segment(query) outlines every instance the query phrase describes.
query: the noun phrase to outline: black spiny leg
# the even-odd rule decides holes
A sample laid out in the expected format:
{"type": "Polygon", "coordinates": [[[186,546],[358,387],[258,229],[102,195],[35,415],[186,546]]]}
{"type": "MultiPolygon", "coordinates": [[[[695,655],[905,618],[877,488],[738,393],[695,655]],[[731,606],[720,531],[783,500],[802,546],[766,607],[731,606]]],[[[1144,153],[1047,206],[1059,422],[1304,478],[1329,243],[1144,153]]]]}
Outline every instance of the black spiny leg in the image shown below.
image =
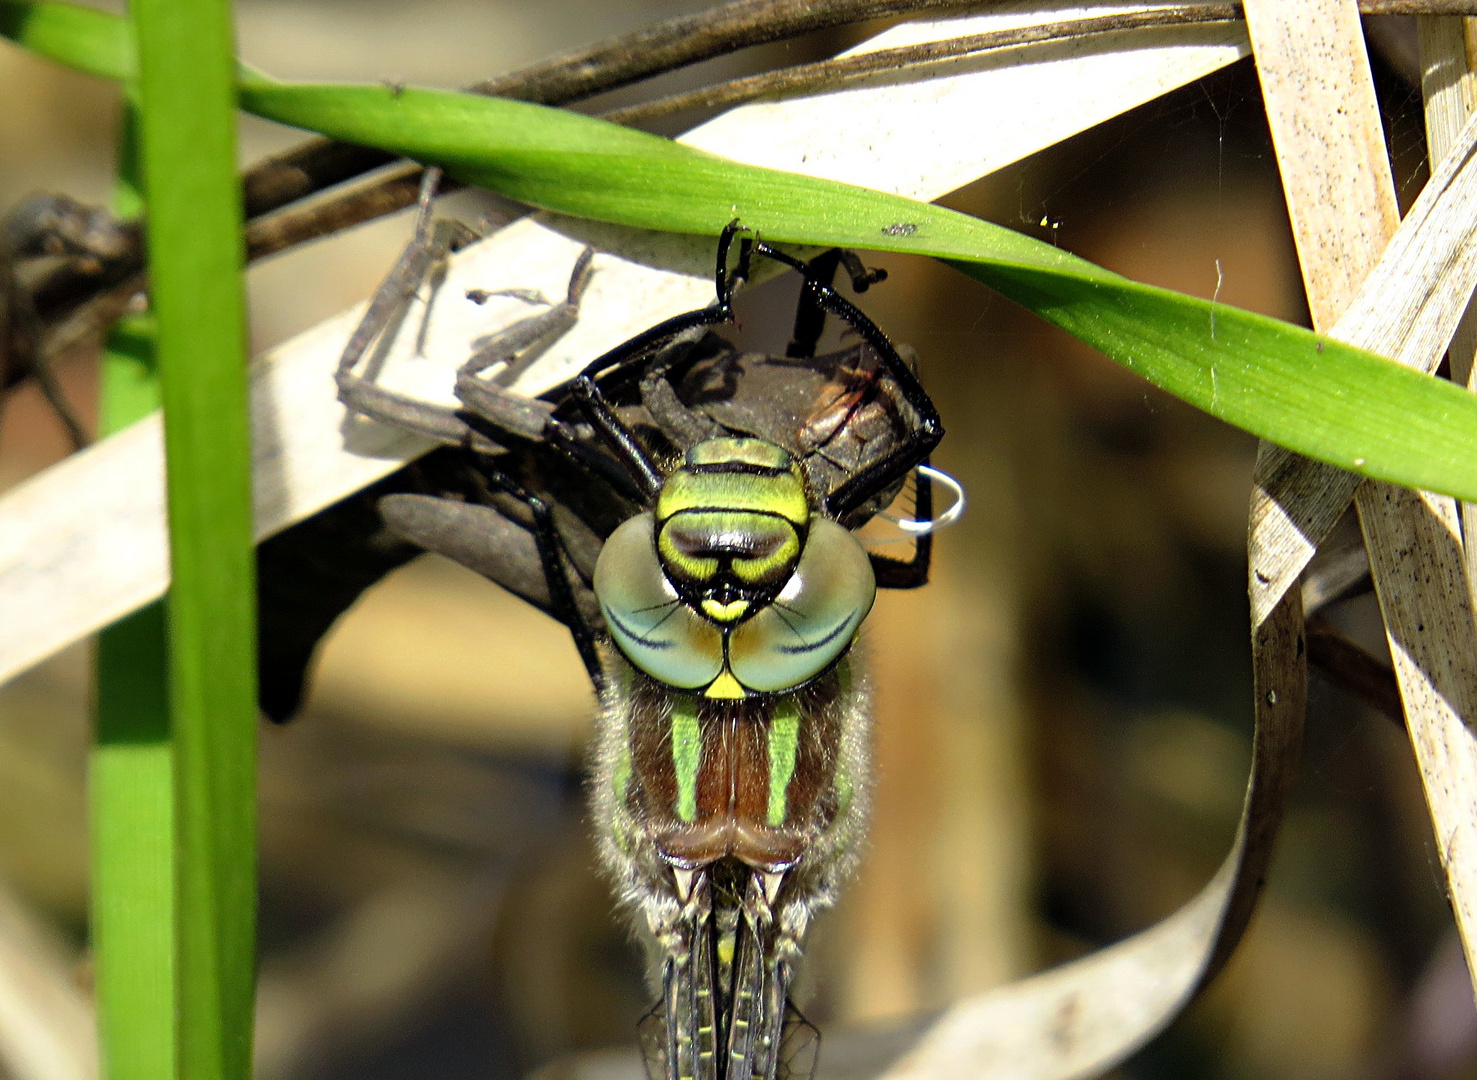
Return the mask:
{"type": "MultiPolygon", "coordinates": [[[[812,359],[824,328],[828,310],[821,290],[830,290],[837,268],[844,266],[857,293],[865,292],[871,285],[886,280],[887,274],[883,269],[867,270],[855,252],[842,249],[831,249],[812,259],[802,270],[804,281],[792,337],[786,351],[787,358],[812,359]]],[[[879,588],[912,589],[927,584],[931,562],[932,533],[924,533],[915,537],[912,557],[906,561],[874,553],[868,553],[879,588]]],[[[915,472],[915,520],[932,521],[932,485],[926,473],[915,472]]],[[[833,492],[830,509],[839,501],[833,492]]],[[[761,254],[770,254],[766,246],[761,245],[761,254]]],[[[917,464],[927,465],[926,454],[917,464]]],[[[860,501],[865,501],[873,492],[867,492],[860,501]]],[[[869,343],[876,347],[874,339],[868,335],[869,343]]]]}
{"type": "MultiPolygon", "coordinates": [[[[912,558],[906,561],[868,552],[878,587],[898,590],[919,588],[928,583],[931,564],[932,532],[927,532],[914,536],[914,546],[912,558]]],[[[927,474],[921,470],[914,472],[914,520],[932,522],[933,516],[932,483],[927,474]]],[[[929,462],[926,457],[918,464],[926,466],[929,462]]]]}
{"type": "Polygon", "coordinates": [[[737,267],[730,273],[727,263],[733,240],[743,230],[736,220],[725,227],[719,239],[715,273],[716,302],[708,307],[687,312],[666,320],[596,359],[578,374],[570,385],[574,398],[590,423],[619,460],[639,490],[649,499],[655,499],[664,478],[646,451],[613,412],[595,381],[599,375],[643,359],[689,330],[730,321],[733,312],[732,301],[737,285],[748,278],[753,241],[745,235],[740,242],[740,253],[737,267]]]}
{"type": "Polygon", "coordinates": [[[522,502],[530,511],[533,521],[533,533],[548,591],[551,615],[569,628],[577,650],[597,691],[603,686],[603,673],[595,644],[596,636],[576,601],[569,579],[564,544],[557,529],[551,507],[545,500],[525,489],[510,477],[494,468],[478,470],[476,475],[487,483],[487,496],[495,488],[522,502]]]}
{"type": "Polygon", "coordinates": [[[915,375],[879,327],[828,284],[813,276],[806,265],[793,257],[760,241],[753,243],[753,251],[799,271],[804,277],[803,289],[810,302],[841,318],[854,328],[873,349],[896,383],[904,399],[918,415],[920,425],[888,455],[857,473],[830,494],[824,506],[828,516],[839,519],[899,479],[925,459],[942,438],[944,431],[937,411],[915,375]]]}
{"type": "MultiPolygon", "coordinates": [[[[833,282],[838,266],[844,265],[850,277],[854,291],[859,294],[864,292],[872,285],[886,280],[887,272],[882,269],[867,270],[855,252],[834,247],[809,261],[803,272],[806,280],[813,280],[829,287],[833,282]]],[[[810,289],[802,288],[793,331],[785,355],[790,358],[807,359],[814,357],[819,339],[823,335],[827,313],[826,308],[817,301],[810,289]]]]}

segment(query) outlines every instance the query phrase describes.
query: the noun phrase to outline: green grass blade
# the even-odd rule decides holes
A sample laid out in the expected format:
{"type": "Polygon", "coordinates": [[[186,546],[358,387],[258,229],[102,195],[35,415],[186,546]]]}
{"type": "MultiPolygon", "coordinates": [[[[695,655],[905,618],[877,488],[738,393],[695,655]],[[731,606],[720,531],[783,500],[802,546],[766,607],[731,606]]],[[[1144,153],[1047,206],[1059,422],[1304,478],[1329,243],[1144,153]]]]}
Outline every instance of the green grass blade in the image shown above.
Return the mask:
{"type": "Polygon", "coordinates": [[[1317,459],[1383,479],[1472,499],[1477,496],[1477,398],[1449,384],[1276,320],[1128,280],[1031,238],[945,209],[847,185],[738,164],[656,137],[562,110],[453,92],[380,86],[297,86],[250,80],[241,85],[242,107],[268,118],[448,167],[451,174],[536,206],[638,227],[713,235],[735,216],[770,240],[898,251],[944,258],[1177,396],[1239,427],[1317,459]]]}
{"type": "Polygon", "coordinates": [[[235,169],[235,71],[229,0],[133,0],[139,52],[140,146],[148,207],[148,241],[164,411],[172,576],[169,601],[170,695],[176,789],[176,866],[175,948],[178,1013],[177,1075],[184,1080],[246,1080],[250,1076],[255,935],[255,606],[240,192],[235,169]]]}
{"type": "Polygon", "coordinates": [[[1469,498],[1477,493],[1477,398],[1448,383],[1274,319],[1131,281],[1038,241],[954,211],[863,188],[735,163],[662,139],[561,110],[449,92],[372,86],[313,87],[276,84],[242,86],[242,103],[260,115],[447,166],[453,174],[537,206],[633,226],[696,233],[716,233],[734,216],[770,240],[888,250],[940,257],[1085,341],[1167,391],[1245,430],[1316,458],[1381,479],[1469,498]]]}
{"type": "MultiPolygon", "coordinates": [[[[96,733],[89,765],[92,867],[92,932],[102,1080],[154,1080],[175,1075],[173,754],[168,711],[165,606],[157,601],[99,634],[96,668],[96,733]]],[[[102,362],[98,431],[105,436],[130,425],[159,407],[152,318],[132,315],[112,330],[102,362]]],[[[136,116],[131,100],[125,107],[114,210],[121,218],[136,218],[143,210],[137,175],[136,116]]]]}
{"type": "Polygon", "coordinates": [[[70,67],[107,79],[127,81],[136,75],[136,51],[130,24],[126,19],[86,6],[68,3],[3,0],[0,4],[0,34],[41,55],[70,67]]]}
{"type": "Polygon", "coordinates": [[[103,1080],[154,1080],[175,1075],[173,759],[167,697],[165,605],[159,600],[108,628],[99,637],[97,657],[97,742],[88,765],[93,873],[93,935],[103,1080]]]}
{"type": "MultiPolygon", "coordinates": [[[[114,81],[130,81],[137,75],[136,45],[131,23],[127,20],[89,6],[51,0],[0,0],[0,37],[8,38],[38,54],[83,72],[114,81]]],[[[238,77],[244,81],[271,82],[268,76],[248,64],[238,64],[238,77]]]]}

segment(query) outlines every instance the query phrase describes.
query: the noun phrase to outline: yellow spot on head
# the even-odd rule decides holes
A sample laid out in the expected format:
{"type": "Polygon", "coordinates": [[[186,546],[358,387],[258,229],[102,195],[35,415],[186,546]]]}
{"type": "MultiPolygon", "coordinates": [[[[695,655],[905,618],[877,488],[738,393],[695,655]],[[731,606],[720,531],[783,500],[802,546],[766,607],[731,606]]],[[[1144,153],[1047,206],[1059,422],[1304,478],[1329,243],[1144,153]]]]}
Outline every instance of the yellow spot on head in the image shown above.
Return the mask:
{"type": "Polygon", "coordinates": [[[747,692],[727,668],[710,684],[704,692],[704,696],[711,699],[741,699],[747,697],[747,692]]]}
{"type": "Polygon", "coordinates": [[[711,598],[703,600],[701,605],[704,613],[716,621],[725,622],[736,620],[746,612],[749,605],[749,601],[741,599],[726,603],[722,603],[711,598]]]}

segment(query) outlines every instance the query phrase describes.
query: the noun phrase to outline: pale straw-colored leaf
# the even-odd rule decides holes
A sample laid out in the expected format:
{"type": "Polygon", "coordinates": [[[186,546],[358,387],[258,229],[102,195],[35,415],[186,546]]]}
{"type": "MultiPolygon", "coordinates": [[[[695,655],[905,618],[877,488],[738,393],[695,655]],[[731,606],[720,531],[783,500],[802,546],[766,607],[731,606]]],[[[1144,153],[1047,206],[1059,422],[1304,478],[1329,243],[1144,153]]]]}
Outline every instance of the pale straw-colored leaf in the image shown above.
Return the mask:
{"type": "MultiPolygon", "coordinates": [[[[1223,964],[1245,930],[1265,876],[1282,810],[1293,780],[1302,727],[1302,703],[1291,700],[1258,712],[1252,766],[1241,822],[1232,848],[1215,876],[1194,899],[1157,924],[1117,944],[1025,980],[956,1002],[929,1028],[909,1053],[879,1073],[884,1080],[1072,1080],[1102,1075],[1158,1034],[1223,964]]],[[[1262,650],[1276,655],[1293,649],[1294,641],[1261,641],[1262,650]]],[[[1257,631],[1264,637],[1281,633],[1281,626],[1270,622],[1257,631]]]]}
{"type": "Polygon", "coordinates": [[[0,1074],[11,1080],[93,1080],[97,1075],[95,1020],[92,1004],[75,977],[76,958],[57,932],[4,881],[0,879],[0,1074]]]}
{"type": "MultiPolygon", "coordinates": [[[[1247,20],[1315,327],[1339,317],[1395,230],[1396,198],[1357,6],[1353,0],[1245,0],[1247,20]]],[[[1356,502],[1411,737],[1426,790],[1451,899],[1470,963],[1477,958],[1477,742],[1467,722],[1477,718],[1477,634],[1454,500],[1369,481],[1358,488],[1356,502]]],[[[1403,313],[1385,308],[1384,322],[1403,313]]]]}
{"type": "MultiPolygon", "coordinates": [[[[1088,1077],[1105,1071],[1160,1029],[1216,970],[1238,939],[1255,900],[1293,772],[1302,725],[1305,689],[1300,593],[1283,591],[1255,616],[1253,640],[1258,692],[1253,771],[1238,841],[1215,879],[1191,902],[1165,921],[1118,945],[1043,975],[954,1005],[909,1054],[882,1075],[891,1080],[1088,1077]]],[[[1463,130],[1456,159],[1437,176],[1345,318],[1351,338],[1428,369],[1433,368],[1477,278],[1470,246],[1458,241],[1477,226],[1477,164],[1471,162],[1477,129],[1463,130]]],[[[1302,25],[1284,43],[1302,42],[1315,56],[1343,50],[1342,71],[1368,79],[1357,19],[1344,9],[1312,30],[1302,25]]],[[[1349,114],[1347,101],[1334,101],[1330,108],[1364,129],[1346,143],[1384,154],[1377,118],[1366,99],[1365,108],[1349,114]]],[[[1321,465],[1303,472],[1309,498],[1326,492],[1323,480],[1348,475],[1321,465]]],[[[1352,231],[1372,257],[1381,230],[1357,224],[1352,231]]],[[[1462,624],[1461,591],[1438,602],[1462,624]]],[[[1426,518],[1397,509],[1398,520],[1411,530],[1423,527],[1426,518]]],[[[1329,524],[1348,506],[1354,483],[1336,501],[1329,524]]],[[[1265,513],[1253,522],[1253,540],[1273,523],[1265,513]]],[[[1259,13],[1279,19],[1278,0],[1266,0],[1259,13]]],[[[1319,274],[1320,288],[1338,286],[1339,273],[1319,274]]],[[[1300,71],[1298,92],[1318,95],[1300,71]]],[[[1293,471],[1311,463],[1283,454],[1293,471]]],[[[1345,302],[1357,281],[1344,275],[1345,302]]],[[[1304,119],[1303,129],[1327,131],[1320,123],[1304,119]]],[[[1340,161],[1345,177],[1360,171],[1340,161]]]]}
{"type": "MultiPolygon", "coordinates": [[[[1473,47],[1477,42],[1477,20],[1452,17],[1423,16],[1417,19],[1429,160],[1442,161],[1453,152],[1463,127],[1477,114],[1477,73],[1473,69],[1473,47]]],[[[1455,822],[1463,834],[1448,845],[1440,835],[1447,874],[1471,875],[1470,821],[1473,815],[1472,795],[1477,789],[1477,756],[1470,728],[1448,724],[1412,733],[1427,790],[1435,821],[1455,822]],[[1465,848],[1464,857],[1457,854],[1458,848],[1465,848]]],[[[1455,332],[1448,353],[1453,380],[1474,387],[1474,354],[1477,350],[1477,301],[1471,301],[1455,332]]],[[[1459,507],[1463,525],[1459,534],[1444,520],[1448,532],[1437,541],[1450,544],[1452,535],[1465,538],[1464,549],[1469,603],[1477,602],[1477,545],[1470,540],[1477,525],[1477,504],[1464,503],[1459,507]]],[[[1472,926],[1473,885],[1469,881],[1455,902],[1463,904],[1466,924],[1472,926]]],[[[1464,939],[1470,972],[1472,968],[1473,948],[1470,936],[1464,939]]],[[[1464,718],[1473,718],[1470,702],[1459,713],[1464,718]]]]}
{"type": "MultiPolygon", "coordinates": [[[[1477,129],[1469,124],[1460,134],[1453,152],[1441,162],[1343,316],[1328,332],[1330,336],[1389,357],[1419,370],[1434,372],[1463,314],[1477,279],[1477,235],[1471,225],[1477,218],[1477,129]]],[[[1314,551],[1350,503],[1361,478],[1336,468],[1297,457],[1278,447],[1262,447],[1253,478],[1253,567],[1248,581],[1254,622],[1264,619],[1306,567],[1314,551]]]]}
{"type": "MultiPolygon", "coordinates": [[[[1428,157],[1431,162],[1441,162],[1451,151],[1463,127],[1477,109],[1477,74],[1472,71],[1469,40],[1477,21],[1458,17],[1420,16],[1417,22],[1428,157]]],[[[1452,380],[1472,387],[1474,354],[1477,350],[1477,305],[1470,303],[1454,334],[1448,352],[1452,380]]],[[[1477,504],[1461,504],[1463,536],[1471,536],[1477,527],[1477,504]]],[[[1477,545],[1466,545],[1469,582],[1477,579],[1477,545]]]]}

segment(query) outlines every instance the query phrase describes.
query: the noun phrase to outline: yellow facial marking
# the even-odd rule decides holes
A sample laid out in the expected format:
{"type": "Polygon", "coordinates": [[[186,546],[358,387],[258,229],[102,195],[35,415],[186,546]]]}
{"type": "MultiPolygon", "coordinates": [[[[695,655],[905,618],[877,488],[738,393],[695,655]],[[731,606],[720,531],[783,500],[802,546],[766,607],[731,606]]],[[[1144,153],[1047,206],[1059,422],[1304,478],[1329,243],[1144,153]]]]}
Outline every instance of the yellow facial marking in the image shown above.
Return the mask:
{"type": "Polygon", "coordinates": [[[747,697],[747,692],[726,668],[707,688],[704,692],[704,696],[711,699],[735,700],[747,697]]]}
{"type": "Polygon", "coordinates": [[[738,619],[748,610],[749,601],[740,599],[725,604],[713,599],[706,599],[702,601],[702,611],[715,621],[726,622],[738,619]]]}

